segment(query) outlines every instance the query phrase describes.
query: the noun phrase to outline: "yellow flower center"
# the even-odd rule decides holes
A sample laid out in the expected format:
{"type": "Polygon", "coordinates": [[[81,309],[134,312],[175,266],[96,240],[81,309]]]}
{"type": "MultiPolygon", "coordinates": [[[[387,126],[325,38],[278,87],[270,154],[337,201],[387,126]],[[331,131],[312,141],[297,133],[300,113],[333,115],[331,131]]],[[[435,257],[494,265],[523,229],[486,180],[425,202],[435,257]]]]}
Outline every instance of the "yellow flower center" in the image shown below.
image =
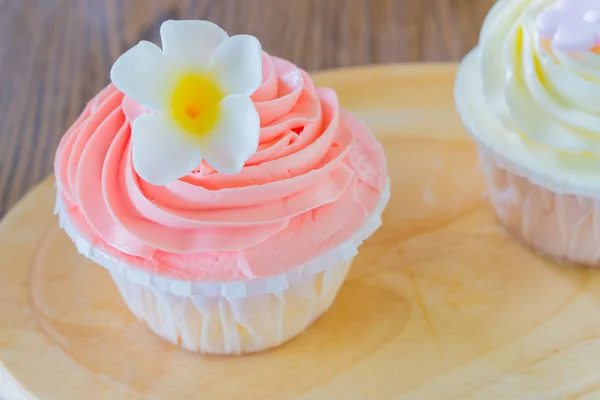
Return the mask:
{"type": "Polygon", "coordinates": [[[210,131],[216,124],[218,117],[218,105],[223,98],[223,94],[215,81],[208,76],[197,74],[186,74],[180,79],[173,92],[171,100],[171,110],[173,118],[180,126],[185,131],[196,137],[202,136],[210,131]]]}

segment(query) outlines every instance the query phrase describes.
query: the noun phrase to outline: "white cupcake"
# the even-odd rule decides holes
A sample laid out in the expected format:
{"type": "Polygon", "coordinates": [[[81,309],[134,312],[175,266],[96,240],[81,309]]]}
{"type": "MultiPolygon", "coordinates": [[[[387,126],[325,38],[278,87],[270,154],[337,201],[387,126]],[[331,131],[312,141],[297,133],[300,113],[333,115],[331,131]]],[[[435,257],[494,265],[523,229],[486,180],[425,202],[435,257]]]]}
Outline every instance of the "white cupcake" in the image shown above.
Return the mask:
{"type": "Polygon", "coordinates": [[[491,10],[482,29],[479,46],[466,57],[460,66],[455,94],[457,106],[467,128],[477,143],[492,203],[500,220],[508,230],[536,251],[557,259],[596,267],[600,259],[600,58],[598,45],[600,41],[600,2],[595,0],[499,0],[491,10]]]}

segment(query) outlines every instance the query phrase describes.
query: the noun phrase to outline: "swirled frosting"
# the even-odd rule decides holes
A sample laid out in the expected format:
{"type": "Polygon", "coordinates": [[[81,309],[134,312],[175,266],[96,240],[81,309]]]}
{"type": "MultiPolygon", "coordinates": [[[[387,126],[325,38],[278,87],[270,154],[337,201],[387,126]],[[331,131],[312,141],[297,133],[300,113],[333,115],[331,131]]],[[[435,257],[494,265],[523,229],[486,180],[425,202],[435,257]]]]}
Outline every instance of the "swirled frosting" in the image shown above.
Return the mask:
{"type": "Polygon", "coordinates": [[[565,34],[556,26],[549,28],[548,23],[557,21],[547,18],[548,9],[556,6],[556,0],[499,0],[492,9],[482,28],[479,45],[461,64],[455,93],[459,111],[471,133],[521,168],[523,173],[531,173],[557,190],[574,191],[588,193],[600,191],[600,181],[597,177],[600,170],[600,68],[600,57],[596,46],[577,51],[556,44],[564,43],[565,36],[552,38],[549,33],[565,34]]]}
{"type": "Polygon", "coordinates": [[[263,54],[263,83],[252,97],[261,121],[260,146],[238,175],[221,175],[204,163],[184,178],[162,187],[151,185],[139,178],[133,169],[130,138],[132,121],[147,110],[109,85],[91,101],[60,142],[55,161],[55,170],[60,198],[73,224],[95,247],[133,266],[174,278],[207,281],[228,281],[270,276],[284,272],[342,243],[363,225],[373,212],[387,184],[385,160],[381,147],[362,123],[341,109],[335,91],[325,88],[316,88],[307,74],[289,62],[263,54]]]}

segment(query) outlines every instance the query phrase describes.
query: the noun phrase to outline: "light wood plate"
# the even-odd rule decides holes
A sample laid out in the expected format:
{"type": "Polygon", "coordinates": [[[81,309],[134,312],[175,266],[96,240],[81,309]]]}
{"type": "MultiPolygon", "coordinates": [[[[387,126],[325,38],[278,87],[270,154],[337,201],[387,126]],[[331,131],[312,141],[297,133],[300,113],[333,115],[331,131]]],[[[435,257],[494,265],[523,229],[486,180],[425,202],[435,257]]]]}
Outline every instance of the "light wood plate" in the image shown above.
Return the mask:
{"type": "Polygon", "coordinates": [[[557,265],[528,252],[498,226],[488,205],[473,145],[463,131],[452,101],[454,65],[411,65],[351,69],[315,74],[316,83],[336,88],[345,107],[363,117],[382,141],[388,154],[393,194],[381,229],[363,246],[350,275],[332,309],[303,335],[279,348],[262,354],[236,358],[202,357],[173,348],[150,333],[130,315],[106,271],[82,258],[60,230],[52,213],[54,191],[51,178],[45,181],[19,203],[0,224],[0,397],[51,399],[426,399],[600,399],[600,275],[592,271],[557,265]]]}

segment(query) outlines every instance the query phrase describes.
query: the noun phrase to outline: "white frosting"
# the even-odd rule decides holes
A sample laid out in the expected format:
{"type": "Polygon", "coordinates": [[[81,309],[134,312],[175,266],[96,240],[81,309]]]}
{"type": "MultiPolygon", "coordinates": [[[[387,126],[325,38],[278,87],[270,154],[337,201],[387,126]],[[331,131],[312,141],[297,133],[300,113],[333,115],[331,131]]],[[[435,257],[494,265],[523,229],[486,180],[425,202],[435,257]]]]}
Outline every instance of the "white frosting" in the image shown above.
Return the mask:
{"type": "Polygon", "coordinates": [[[358,247],[381,226],[381,215],[390,197],[390,186],[388,182],[375,209],[364,225],[346,242],[326,253],[320,255],[309,262],[293,269],[284,274],[270,277],[244,281],[228,282],[195,282],[173,279],[150,273],[130,266],[120,261],[96,248],[79,233],[69,219],[65,211],[59,195],[57,196],[55,212],[59,217],[60,225],[75,244],[80,253],[111,272],[124,276],[133,283],[185,297],[197,295],[212,297],[223,297],[229,299],[238,299],[265,294],[279,293],[287,289],[294,283],[311,278],[315,275],[352,258],[358,253],[358,247]]]}
{"type": "Polygon", "coordinates": [[[538,35],[536,23],[539,16],[554,0],[499,0],[491,10],[482,29],[479,46],[465,58],[460,67],[455,95],[458,108],[464,122],[472,135],[506,159],[515,173],[526,176],[535,183],[562,193],[580,194],[600,198],[600,55],[589,51],[581,53],[566,53],[550,48],[550,41],[543,41],[538,35]]]}

